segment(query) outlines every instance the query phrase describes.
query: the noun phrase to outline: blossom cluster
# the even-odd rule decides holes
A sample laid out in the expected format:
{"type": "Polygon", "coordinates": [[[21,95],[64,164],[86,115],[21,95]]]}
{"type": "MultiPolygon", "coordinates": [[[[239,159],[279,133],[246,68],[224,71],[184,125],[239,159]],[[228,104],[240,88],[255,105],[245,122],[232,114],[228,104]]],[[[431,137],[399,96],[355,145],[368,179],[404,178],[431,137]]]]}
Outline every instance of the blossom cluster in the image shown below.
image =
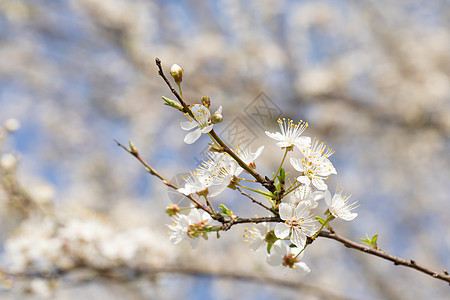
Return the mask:
{"type": "MultiPolygon", "coordinates": [[[[184,140],[186,144],[192,144],[203,134],[209,135],[212,141],[205,160],[185,177],[185,184],[177,190],[194,201],[195,205],[181,210],[175,205],[169,206],[167,211],[172,218],[172,224],[168,226],[171,241],[176,244],[184,240],[189,241],[194,248],[200,237],[207,239],[210,233],[230,229],[225,226],[215,225],[215,221],[224,223],[225,216],[228,221],[238,218],[222,203],[218,213],[211,204],[209,199],[217,196],[227,188],[234,190],[239,187],[261,195],[268,199],[269,205],[263,205],[273,217],[270,222],[259,222],[257,217],[251,221],[255,224],[251,228],[247,227],[244,235],[252,250],[257,251],[263,248],[267,249],[267,262],[273,266],[282,265],[296,270],[303,275],[311,271],[301,260],[307,247],[318,235],[322,229],[329,228],[329,222],[336,218],[351,221],[358,215],[352,211],[357,207],[357,202],[349,202],[350,196],[344,193],[342,188],[337,188],[333,197],[328,188],[327,181],[329,176],[338,173],[329,158],[335,152],[318,139],[302,135],[309,125],[305,121],[295,122],[284,118],[278,120],[280,130],[276,132],[265,131],[267,136],[276,141],[276,145],[285,152],[281,164],[275,172],[272,181],[266,175],[265,179],[255,172],[256,168],[255,160],[260,156],[264,149],[264,145],[252,152],[249,142],[242,142],[237,145],[227,145],[214,134],[214,125],[223,120],[221,107],[212,115],[210,111],[210,101],[192,105],[184,113],[189,120],[180,124],[183,130],[195,130],[187,134],[184,140]],[[249,180],[261,183],[268,191],[252,189],[242,184],[242,172],[250,174],[255,180],[249,180]],[[284,164],[287,154],[291,154],[289,166],[297,172],[292,182],[286,173],[284,164]],[[325,199],[326,206],[325,219],[320,217],[313,211],[318,208],[320,199],[325,199]],[[189,210],[189,214],[183,214],[182,210],[189,210]]],[[[174,77],[180,89],[182,70],[174,77]]]]}
{"type": "MultiPolygon", "coordinates": [[[[59,212],[52,216],[36,216],[25,219],[14,232],[14,234],[5,241],[3,257],[7,269],[14,274],[61,274],[84,267],[94,270],[112,270],[120,267],[123,271],[160,267],[176,259],[170,248],[170,244],[164,236],[148,227],[141,227],[118,230],[107,220],[103,217],[81,215],[75,217],[72,212],[59,212]]],[[[49,297],[55,287],[50,280],[32,275],[31,288],[35,293],[49,297]]],[[[30,288],[26,284],[23,288],[30,288]]]]}

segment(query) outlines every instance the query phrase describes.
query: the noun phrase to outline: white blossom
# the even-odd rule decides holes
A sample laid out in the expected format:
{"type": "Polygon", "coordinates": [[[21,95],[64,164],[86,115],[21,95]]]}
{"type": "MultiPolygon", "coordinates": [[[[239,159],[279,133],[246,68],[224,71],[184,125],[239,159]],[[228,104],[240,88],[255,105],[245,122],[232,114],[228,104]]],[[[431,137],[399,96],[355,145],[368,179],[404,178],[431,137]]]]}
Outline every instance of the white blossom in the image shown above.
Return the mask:
{"type": "MultiPolygon", "coordinates": [[[[193,118],[187,114],[186,115],[190,121],[182,122],[181,121],[180,125],[183,130],[190,130],[196,128],[195,130],[187,134],[184,139],[184,143],[190,144],[194,143],[201,135],[203,133],[205,134],[210,132],[213,127],[211,120],[211,114],[208,108],[200,104],[196,104],[190,109],[194,117],[193,118]]],[[[221,105],[215,113],[222,114],[222,107],[221,105]]]]}
{"type": "Polygon", "coordinates": [[[303,252],[299,254],[302,249],[300,248],[290,248],[286,243],[281,240],[277,240],[271,248],[270,253],[267,257],[267,261],[270,265],[277,266],[282,265],[296,270],[297,273],[301,275],[307,275],[311,270],[305,263],[300,261],[303,256],[303,252]]]}
{"type": "Polygon", "coordinates": [[[310,146],[311,142],[310,137],[302,136],[301,135],[305,130],[308,126],[308,123],[301,121],[296,124],[294,124],[292,120],[283,118],[284,119],[278,119],[278,123],[280,128],[280,132],[271,133],[267,131],[265,132],[269,137],[278,141],[276,145],[282,148],[288,148],[294,146],[294,145],[301,150],[306,147],[310,146]]]}
{"type": "Polygon", "coordinates": [[[303,157],[301,159],[297,158],[291,158],[290,161],[292,165],[297,171],[302,172],[302,175],[297,178],[297,181],[309,186],[311,184],[320,190],[326,190],[327,186],[324,181],[332,174],[337,174],[336,170],[328,158],[334,153],[330,148],[325,153],[326,146],[323,142],[319,144],[319,140],[314,140],[311,146],[303,149],[302,152],[303,157]]]}
{"type": "Polygon", "coordinates": [[[285,221],[284,223],[278,223],[275,228],[275,235],[282,240],[290,235],[290,241],[298,247],[301,248],[305,247],[307,237],[313,236],[317,232],[319,223],[315,220],[314,215],[310,213],[310,207],[301,201],[295,208],[291,204],[281,203],[279,206],[279,214],[281,219],[285,221]]]}
{"type": "Polygon", "coordinates": [[[354,203],[349,203],[349,199],[351,195],[343,194],[343,189],[337,189],[333,198],[328,190],[325,195],[325,200],[327,205],[330,212],[334,217],[349,221],[353,220],[359,214],[350,212],[357,207],[357,201],[353,202],[354,203]]]}
{"type": "Polygon", "coordinates": [[[239,176],[243,169],[232,157],[225,153],[220,153],[212,152],[208,154],[209,160],[203,163],[202,162],[202,167],[198,172],[207,172],[212,176],[211,183],[216,187],[212,189],[209,195],[210,197],[214,197],[218,195],[225,190],[228,186],[232,182],[233,178],[239,176]]]}
{"type": "Polygon", "coordinates": [[[201,192],[205,190],[210,186],[213,184],[213,179],[214,181],[212,174],[207,170],[205,170],[201,172],[192,172],[188,175],[183,178],[186,182],[184,187],[182,188],[177,189],[177,191],[186,195],[190,195],[189,194],[201,192]]]}
{"type": "Polygon", "coordinates": [[[242,143],[237,147],[236,151],[235,151],[238,157],[248,165],[253,168],[255,167],[254,161],[259,157],[264,149],[264,146],[260,146],[254,153],[251,150],[251,146],[247,141],[246,143],[242,143]]]}
{"type": "Polygon", "coordinates": [[[208,213],[204,212],[200,212],[198,209],[192,208],[189,214],[187,215],[178,214],[172,217],[173,223],[172,225],[168,225],[169,229],[169,239],[173,244],[177,244],[184,240],[188,241],[194,249],[197,245],[200,236],[207,238],[207,232],[203,231],[203,226],[208,225],[212,219],[208,213]]]}
{"type": "Polygon", "coordinates": [[[312,209],[316,208],[318,205],[317,201],[324,198],[325,194],[325,191],[315,190],[311,186],[307,185],[302,185],[296,189],[289,197],[285,197],[282,201],[285,203],[289,203],[295,207],[300,203],[304,203],[312,209]]]}
{"type": "Polygon", "coordinates": [[[248,232],[243,236],[246,237],[249,244],[250,249],[254,251],[258,251],[266,245],[268,241],[267,240],[267,235],[272,231],[274,227],[272,223],[268,223],[265,222],[254,225],[250,229],[246,228],[246,232],[248,232]]]}

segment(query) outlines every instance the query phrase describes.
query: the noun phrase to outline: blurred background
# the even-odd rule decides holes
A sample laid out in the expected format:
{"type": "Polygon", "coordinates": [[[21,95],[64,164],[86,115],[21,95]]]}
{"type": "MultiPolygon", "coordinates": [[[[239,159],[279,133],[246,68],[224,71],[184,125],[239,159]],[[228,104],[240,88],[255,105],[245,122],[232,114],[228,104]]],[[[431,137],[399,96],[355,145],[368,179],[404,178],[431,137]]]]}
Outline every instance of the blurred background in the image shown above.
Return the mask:
{"type": "MultiPolygon", "coordinates": [[[[429,276],[347,248],[333,240],[319,239],[309,247],[304,259],[313,271],[305,278],[265,264],[265,251],[252,253],[243,239],[244,226],[235,226],[218,240],[213,236],[193,250],[187,245],[171,245],[166,231],[171,219],[163,212],[168,203],[181,201],[156,178],[147,174],[141,164],[114,143],[132,140],[149,164],[170,180],[195,168],[206,148],[206,136],[190,146],[183,143],[184,132],[178,125],[186,117],[162,104],[161,96],[173,97],[157,72],[155,57],[161,58],[166,75],[174,62],[184,68],[183,93],[188,103],[198,103],[203,95],[211,96],[213,111],[221,104],[224,108],[224,122],[215,128],[224,135],[236,126],[249,132],[254,147],[267,146],[256,164],[261,174],[272,174],[283,154],[263,132],[276,129],[277,116],[310,122],[305,135],[318,137],[337,152],[330,158],[339,173],[327,182],[332,191],[337,182],[361,204],[354,222],[334,221],[334,230],[353,240],[378,233],[378,245],[388,253],[423,264],[439,271],[450,268],[450,198],[450,6],[448,1],[384,1],[244,1],[232,0],[210,1],[93,0],[47,1],[0,0],[0,141],[1,299],[180,299],[431,299],[445,299],[449,285],[429,276]]],[[[241,217],[255,215],[250,202],[227,190],[214,204],[224,203],[241,217]]]]}

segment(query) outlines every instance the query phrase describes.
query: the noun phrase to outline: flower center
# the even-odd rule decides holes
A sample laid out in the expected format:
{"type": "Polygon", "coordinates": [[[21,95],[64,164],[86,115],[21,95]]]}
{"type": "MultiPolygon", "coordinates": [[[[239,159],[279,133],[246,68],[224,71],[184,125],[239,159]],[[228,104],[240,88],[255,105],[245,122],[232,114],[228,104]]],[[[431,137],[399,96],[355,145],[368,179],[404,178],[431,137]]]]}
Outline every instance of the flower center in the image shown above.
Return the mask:
{"type": "Polygon", "coordinates": [[[290,220],[286,220],[286,224],[290,227],[298,227],[300,224],[300,220],[299,220],[295,218],[291,218],[290,220]]]}
{"type": "Polygon", "coordinates": [[[301,260],[292,253],[284,256],[282,265],[291,268],[295,268],[295,263],[301,262],[299,261],[301,260]]]}

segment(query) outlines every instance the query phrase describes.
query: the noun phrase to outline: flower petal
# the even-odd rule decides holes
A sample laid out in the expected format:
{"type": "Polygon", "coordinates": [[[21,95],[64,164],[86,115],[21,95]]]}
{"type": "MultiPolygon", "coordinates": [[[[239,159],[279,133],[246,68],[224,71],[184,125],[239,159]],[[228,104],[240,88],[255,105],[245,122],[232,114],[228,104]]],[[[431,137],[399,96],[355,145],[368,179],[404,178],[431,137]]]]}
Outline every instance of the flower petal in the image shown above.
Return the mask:
{"type": "Polygon", "coordinates": [[[222,106],[219,106],[219,107],[216,111],[215,113],[220,114],[222,113],[222,106]]]}
{"type": "Polygon", "coordinates": [[[270,253],[267,257],[267,262],[271,265],[276,266],[281,265],[282,261],[288,250],[285,242],[278,240],[273,245],[270,251],[270,253]]]}
{"type": "Polygon", "coordinates": [[[194,121],[190,120],[191,121],[181,122],[180,121],[180,125],[183,130],[190,130],[198,126],[198,123],[194,121]]]}
{"type": "Polygon", "coordinates": [[[297,247],[302,249],[305,246],[306,242],[306,235],[305,235],[301,232],[299,228],[295,227],[293,227],[292,233],[290,238],[291,242],[297,246],[297,247]]]}
{"type": "Polygon", "coordinates": [[[281,219],[286,220],[290,219],[292,217],[293,213],[293,209],[291,205],[285,203],[281,203],[279,206],[279,214],[281,219]]]}
{"type": "Polygon", "coordinates": [[[296,273],[297,273],[302,276],[307,274],[311,271],[309,267],[303,262],[298,262],[300,263],[296,263],[295,266],[296,273]]]}
{"type": "Polygon", "coordinates": [[[279,255],[275,254],[277,253],[273,253],[267,256],[267,263],[273,266],[277,266],[281,265],[283,257],[279,255]]]}
{"type": "Polygon", "coordinates": [[[218,195],[226,189],[230,183],[232,178],[232,175],[226,175],[228,176],[224,177],[222,184],[219,187],[219,188],[210,194],[209,197],[214,197],[218,195]]]}
{"type": "Polygon", "coordinates": [[[195,104],[191,109],[192,114],[197,118],[201,120],[207,120],[209,119],[211,115],[209,109],[204,106],[199,104],[195,104]]]}
{"type": "Polygon", "coordinates": [[[331,194],[328,189],[327,191],[326,189],[325,194],[325,201],[327,205],[328,208],[330,209],[332,206],[332,199],[331,194]]]}
{"type": "Polygon", "coordinates": [[[312,180],[312,184],[318,189],[321,190],[325,190],[327,189],[327,185],[324,183],[323,179],[322,179],[318,177],[314,177],[312,180]]]}
{"type": "Polygon", "coordinates": [[[356,218],[358,214],[356,213],[340,213],[338,217],[344,220],[349,221],[350,221],[356,218]]]}
{"type": "Polygon", "coordinates": [[[292,158],[290,160],[291,164],[294,168],[296,170],[300,172],[304,172],[305,170],[302,164],[301,165],[301,161],[300,159],[292,158]]]}
{"type": "Polygon", "coordinates": [[[262,239],[255,239],[249,243],[249,246],[252,251],[257,251],[261,249],[265,241],[262,239]]]}
{"type": "Polygon", "coordinates": [[[253,155],[253,160],[254,160],[260,156],[260,155],[263,151],[264,150],[264,146],[260,146],[253,155]]]}
{"type": "Polygon", "coordinates": [[[306,137],[298,137],[293,143],[299,150],[303,150],[305,148],[310,147],[311,143],[311,139],[312,138],[304,136],[306,137]]]}
{"type": "Polygon", "coordinates": [[[311,184],[311,180],[306,176],[298,176],[296,180],[301,183],[308,186],[311,184]]]}
{"type": "Polygon", "coordinates": [[[288,236],[290,231],[290,227],[284,223],[278,223],[275,228],[274,231],[275,235],[279,238],[284,238],[288,236]]]}
{"type": "Polygon", "coordinates": [[[185,136],[184,141],[187,144],[191,144],[195,142],[201,135],[201,131],[198,129],[194,131],[189,133],[185,136]]]}

